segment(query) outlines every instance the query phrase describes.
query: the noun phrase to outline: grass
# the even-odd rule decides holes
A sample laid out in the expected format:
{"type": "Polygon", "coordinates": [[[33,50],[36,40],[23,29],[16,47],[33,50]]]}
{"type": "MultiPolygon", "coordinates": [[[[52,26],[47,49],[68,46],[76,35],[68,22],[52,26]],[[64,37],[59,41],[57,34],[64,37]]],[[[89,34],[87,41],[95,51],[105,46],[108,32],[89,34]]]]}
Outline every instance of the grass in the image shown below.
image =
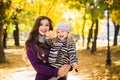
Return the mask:
{"type": "MultiPolygon", "coordinates": [[[[79,72],[76,74],[75,72],[75,74],[80,76],[84,78],[86,80],[120,80],[120,50],[120,46],[115,46],[117,47],[111,47],[111,55],[112,65],[110,66],[106,66],[106,58],[107,48],[105,47],[99,47],[97,51],[93,54],[91,54],[89,50],[81,49],[77,51],[77,54],[79,62],[78,68],[79,72]]],[[[4,80],[7,76],[15,72],[16,70],[17,69],[30,67],[30,65],[26,64],[26,63],[25,59],[23,55],[25,55],[24,52],[23,47],[12,47],[12,48],[11,50],[9,46],[6,50],[5,48],[6,58],[6,63],[0,64],[0,80],[4,80]]],[[[73,73],[74,75],[74,72],[73,73]]]]}

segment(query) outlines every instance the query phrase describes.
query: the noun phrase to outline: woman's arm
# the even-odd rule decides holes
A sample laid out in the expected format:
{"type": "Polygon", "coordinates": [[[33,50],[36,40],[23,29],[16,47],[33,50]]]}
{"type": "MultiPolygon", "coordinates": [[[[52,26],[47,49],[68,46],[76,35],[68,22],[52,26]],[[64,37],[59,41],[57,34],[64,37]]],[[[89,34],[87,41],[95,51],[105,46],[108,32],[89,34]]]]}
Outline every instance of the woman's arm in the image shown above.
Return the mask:
{"type": "Polygon", "coordinates": [[[70,65],[64,65],[58,70],[57,68],[53,68],[49,66],[48,65],[47,63],[43,63],[43,61],[39,59],[38,58],[33,52],[32,49],[32,47],[28,46],[27,51],[27,55],[29,60],[33,67],[36,71],[37,72],[47,76],[51,76],[55,77],[58,76],[63,77],[68,74],[69,68],[70,70],[70,65]]]}
{"type": "Polygon", "coordinates": [[[28,46],[27,51],[27,55],[30,62],[38,74],[39,73],[40,73],[47,76],[54,76],[54,77],[58,76],[58,69],[54,68],[48,66],[47,63],[43,63],[43,61],[38,58],[33,51],[32,47],[30,46],[28,46]]]}

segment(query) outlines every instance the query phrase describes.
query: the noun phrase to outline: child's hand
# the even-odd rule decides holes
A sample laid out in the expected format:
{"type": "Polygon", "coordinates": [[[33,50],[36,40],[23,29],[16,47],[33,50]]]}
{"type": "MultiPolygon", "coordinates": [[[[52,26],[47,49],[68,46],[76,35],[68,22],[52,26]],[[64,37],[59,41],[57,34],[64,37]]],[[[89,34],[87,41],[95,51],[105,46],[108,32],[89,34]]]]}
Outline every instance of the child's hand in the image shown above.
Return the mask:
{"type": "Polygon", "coordinates": [[[55,33],[52,31],[48,31],[47,33],[46,31],[46,36],[47,38],[51,38],[51,39],[55,37],[55,33]]]}
{"type": "Polygon", "coordinates": [[[79,65],[75,62],[75,63],[72,64],[73,69],[77,72],[78,72],[77,66],[79,65]]]}

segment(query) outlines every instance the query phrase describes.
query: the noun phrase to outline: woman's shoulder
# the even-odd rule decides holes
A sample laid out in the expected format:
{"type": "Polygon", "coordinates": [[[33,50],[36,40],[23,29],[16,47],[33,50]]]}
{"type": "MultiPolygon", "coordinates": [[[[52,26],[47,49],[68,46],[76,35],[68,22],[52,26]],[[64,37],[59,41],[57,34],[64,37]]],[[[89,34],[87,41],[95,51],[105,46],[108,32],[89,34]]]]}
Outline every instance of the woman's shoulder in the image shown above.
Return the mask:
{"type": "Polygon", "coordinates": [[[26,47],[30,47],[34,46],[34,42],[33,41],[29,41],[26,45],[28,46],[26,47]]]}

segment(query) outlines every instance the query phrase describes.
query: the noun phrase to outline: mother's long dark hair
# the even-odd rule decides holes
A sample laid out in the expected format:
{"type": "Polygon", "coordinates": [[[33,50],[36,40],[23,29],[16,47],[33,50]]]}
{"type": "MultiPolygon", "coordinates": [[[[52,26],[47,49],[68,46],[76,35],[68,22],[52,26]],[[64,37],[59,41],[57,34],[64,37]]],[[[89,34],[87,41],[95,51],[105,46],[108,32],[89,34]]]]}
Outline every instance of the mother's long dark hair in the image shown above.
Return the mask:
{"type": "Polygon", "coordinates": [[[34,45],[37,46],[38,38],[37,36],[39,35],[39,31],[38,31],[40,24],[41,20],[47,19],[49,21],[50,27],[49,29],[52,30],[53,28],[51,19],[46,16],[39,16],[36,20],[32,29],[29,35],[27,40],[26,40],[25,44],[26,48],[28,44],[31,40],[32,41],[36,44],[34,45]]]}

